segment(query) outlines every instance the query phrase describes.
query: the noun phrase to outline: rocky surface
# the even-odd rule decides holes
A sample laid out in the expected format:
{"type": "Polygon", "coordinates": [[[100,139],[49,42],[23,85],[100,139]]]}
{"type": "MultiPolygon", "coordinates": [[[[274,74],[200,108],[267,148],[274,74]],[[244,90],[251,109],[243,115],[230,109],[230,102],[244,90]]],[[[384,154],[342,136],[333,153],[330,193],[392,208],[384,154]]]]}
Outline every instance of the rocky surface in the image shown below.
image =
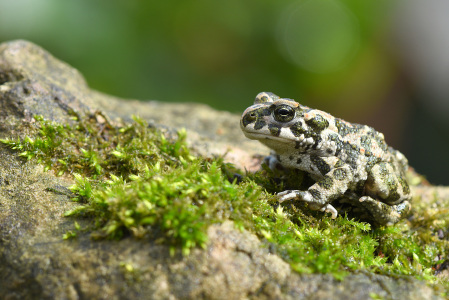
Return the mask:
{"type": "MultiPolygon", "coordinates": [[[[5,146],[0,146],[0,294],[3,299],[199,299],[369,299],[372,294],[384,299],[439,299],[437,293],[423,282],[409,278],[402,279],[360,272],[352,274],[340,282],[328,275],[297,275],[283,260],[263,246],[256,236],[245,231],[237,231],[230,222],[209,227],[209,243],[206,249],[196,249],[187,257],[177,256],[171,257],[167,247],[153,241],[128,238],[120,241],[93,241],[87,235],[68,241],[62,239],[62,234],[73,227],[73,221],[63,217],[63,213],[76,205],[65,195],[66,187],[71,184],[71,178],[56,177],[36,166],[19,160],[5,146]]],[[[153,123],[175,128],[186,127],[192,144],[199,152],[209,155],[228,153],[227,159],[247,168],[255,167],[250,155],[267,152],[264,148],[245,139],[238,128],[239,116],[213,110],[204,105],[192,104],[166,104],[154,101],[144,102],[122,100],[90,90],[79,72],[59,61],[38,46],[25,41],[16,41],[0,44],[0,138],[14,133],[14,120],[29,119],[35,114],[40,114],[49,119],[65,120],[69,109],[80,111],[102,110],[114,118],[129,119],[132,114],[138,114],[153,123]]]]}

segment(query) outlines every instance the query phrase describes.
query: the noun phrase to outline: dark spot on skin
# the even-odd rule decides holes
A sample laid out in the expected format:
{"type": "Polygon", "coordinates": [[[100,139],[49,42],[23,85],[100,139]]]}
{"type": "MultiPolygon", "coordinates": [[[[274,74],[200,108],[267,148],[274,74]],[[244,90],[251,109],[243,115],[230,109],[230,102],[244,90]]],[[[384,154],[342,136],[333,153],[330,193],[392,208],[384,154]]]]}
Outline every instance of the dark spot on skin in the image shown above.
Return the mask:
{"type": "Polygon", "coordinates": [[[271,112],[269,108],[265,108],[261,111],[261,115],[264,116],[268,116],[272,113],[271,112]]]}
{"type": "Polygon", "coordinates": [[[289,156],[289,160],[293,160],[295,158],[293,156],[289,156]]]}
{"type": "Polygon", "coordinates": [[[243,126],[244,127],[245,127],[250,124],[254,122],[256,120],[255,116],[251,115],[253,113],[249,113],[247,114],[243,117],[241,121],[243,126]]]}
{"type": "Polygon", "coordinates": [[[392,174],[388,174],[386,184],[387,182],[387,184],[389,191],[396,191],[398,188],[398,182],[396,178],[397,178],[396,176],[392,174]]]}
{"type": "Polygon", "coordinates": [[[302,134],[304,134],[308,132],[302,128],[302,123],[303,122],[299,121],[296,123],[291,125],[290,128],[290,129],[292,133],[295,137],[299,137],[302,134]]]}
{"type": "Polygon", "coordinates": [[[281,127],[278,126],[273,124],[270,124],[269,123],[268,128],[270,132],[273,136],[279,136],[281,131],[281,127]]]}
{"type": "Polygon", "coordinates": [[[336,126],[338,130],[339,135],[344,136],[345,136],[352,133],[359,133],[365,125],[363,125],[352,123],[351,126],[345,125],[347,124],[340,119],[336,118],[335,123],[336,126]]]}
{"type": "Polygon", "coordinates": [[[328,173],[331,169],[331,167],[320,157],[316,155],[313,155],[310,157],[313,164],[315,165],[322,175],[324,175],[328,173]]]}
{"type": "Polygon", "coordinates": [[[334,155],[337,156],[341,153],[342,149],[341,148],[337,148],[337,150],[336,150],[334,155]]]}
{"type": "Polygon", "coordinates": [[[372,156],[368,157],[368,158],[366,162],[365,170],[370,173],[374,165],[378,163],[379,159],[379,158],[372,156]]]}
{"type": "Polygon", "coordinates": [[[327,155],[328,154],[332,154],[333,152],[333,150],[329,148],[327,149],[326,150],[327,155]]]}
{"type": "Polygon", "coordinates": [[[334,166],[334,168],[340,168],[344,166],[345,164],[342,160],[338,159],[338,160],[334,166]]]}
{"type": "Polygon", "coordinates": [[[357,196],[356,197],[357,202],[360,196],[361,195],[365,195],[365,186],[366,182],[364,181],[359,181],[356,185],[354,189],[353,190],[357,196]]]}
{"type": "Polygon", "coordinates": [[[314,129],[315,132],[320,132],[327,128],[329,126],[329,122],[322,116],[318,114],[313,118],[305,122],[310,126],[310,127],[314,129]]]}
{"type": "Polygon", "coordinates": [[[348,134],[349,133],[349,129],[340,119],[336,119],[335,122],[335,124],[338,130],[338,133],[342,136],[344,136],[348,134]]]}
{"type": "Polygon", "coordinates": [[[262,128],[262,127],[266,125],[266,123],[263,118],[265,116],[269,116],[271,113],[269,109],[267,108],[259,108],[253,110],[249,112],[242,118],[241,122],[244,127],[248,126],[247,125],[255,122],[255,129],[258,130],[262,128]]]}
{"type": "Polygon", "coordinates": [[[327,176],[323,177],[325,178],[320,179],[317,183],[318,185],[324,189],[325,189],[329,190],[333,185],[333,179],[331,177],[327,176]]]}
{"type": "Polygon", "coordinates": [[[344,169],[335,169],[333,173],[333,177],[337,180],[341,181],[347,178],[347,171],[344,169]]]}
{"type": "Polygon", "coordinates": [[[298,165],[301,164],[302,160],[301,158],[298,158],[296,162],[298,165]]]}
{"type": "MultiPolygon", "coordinates": [[[[266,112],[264,112],[268,109],[264,108],[257,108],[259,109],[255,109],[249,112],[244,115],[241,121],[245,128],[248,124],[255,122],[256,122],[256,126],[258,126],[257,123],[262,122],[265,126],[265,123],[262,117],[263,117],[266,112]]],[[[263,127],[263,125],[259,128],[259,129],[263,127]]]]}
{"type": "Polygon", "coordinates": [[[400,199],[400,196],[397,190],[397,189],[395,190],[390,190],[390,194],[389,195],[385,201],[387,203],[391,203],[395,202],[400,199]]]}
{"type": "Polygon", "coordinates": [[[321,192],[315,189],[308,189],[308,191],[312,196],[315,199],[319,199],[319,201],[322,197],[321,192]]]}
{"type": "Polygon", "coordinates": [[[395,202],[400,199],[401,195],[399,193],[398,180],[396,180],[396,178],[393,174],[389,174],[386,179],[385,182],[386,186],[387,185],[389,193],[388,192],[388,196],[385,200],[386,203],[391,203],[395,202]]]}
{"type": "Polygon", "coordinates": [[[359,155],[360,154],[356,151],[352,150],[353,151],[347,152],[347,154],[348,156],[345,162],[354,170],[356,170],[358,167],[360,162],[358,161],[359,155]]]}
{"type": "Polygon", "coordinates": [[[260,130],[262,128],[266,125],[266,122],[264,120],[260,119],[259,119],[255,122],[254,129],[256,130],[260,130]]]}
{"type": "Polygon", "coordinates": [[[403,194],[406,195],[410,194],[410,188],[407,182],[403,176],[401,175],[399,175],[398,178],[398,180],[402,187],[403,194]]]}

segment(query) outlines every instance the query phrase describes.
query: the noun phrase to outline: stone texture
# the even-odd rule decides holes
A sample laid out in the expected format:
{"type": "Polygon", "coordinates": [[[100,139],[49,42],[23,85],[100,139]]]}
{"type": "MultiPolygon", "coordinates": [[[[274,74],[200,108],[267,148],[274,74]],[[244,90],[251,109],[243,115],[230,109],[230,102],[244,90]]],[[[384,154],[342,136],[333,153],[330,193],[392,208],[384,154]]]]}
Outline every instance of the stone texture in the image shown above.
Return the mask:
{"type": "MultiPolygon", "coordinates": [[[[92,241],[86,234],[69,241],[62,240],[62,234],[73,227],[73,221],[63,217],[63,213],[76,205],[64,193],[66,187],[71,184],[71,178],[56,177],[29,163],[24,163],[3,146],[0,146],[0,294],[3,299],[249,299],[369,299],[371,292],[385,299],[439,299],[437,293],[423,282],[409,278],[396,278],[361,272],[351,274],[341,282],[327,275],[299,275],[291,270],[290,266],[260,242],[258,238],[249,232],[236,230],[231,222],[210,226],[208,233],[210,241],[206,249],[196,249],[187,257],[177,256],[171,257],[167,247],[153,241],[128,238],[120,241],[92,241]]],[[[245,140],[238,127],[239,116],[213,110],[206,106],[195,104],[166,104],[154,101],[146,102],[126,101],[90,90],[79,72],[54,58],[48,52],[25,40],[0,44],[0,137],[8,136],[16,130],[15,122],[39,114],[54,120],[67,120],[67,110],[72,109],[80,112],[101,109],[114,118],[127,120],[136,113],[158,126],[188,129],[190,143],[201,153],[211,155],[229,151],[228,159],[248,168],[256,166],[251,154],[267,152],[258,143],[245,140]]]]}
{"type": "Polygon", "coordinates": [[[47,116],[52,119],[59,120],[66,118],[66,113],[69,108],[80,110],[88,108],[84,102],[88,88],[83,78],[79,72],[66,64],[55,59],[48,53],[41,48],[33,45],[25,41],[17,41],[15,42],[5,43],[0,46],[0,97],[2,100],[0,103],[0,116],[3,117],[14,115],[21,117],[29,117],[30,115],[39,114],[47,116]]]}

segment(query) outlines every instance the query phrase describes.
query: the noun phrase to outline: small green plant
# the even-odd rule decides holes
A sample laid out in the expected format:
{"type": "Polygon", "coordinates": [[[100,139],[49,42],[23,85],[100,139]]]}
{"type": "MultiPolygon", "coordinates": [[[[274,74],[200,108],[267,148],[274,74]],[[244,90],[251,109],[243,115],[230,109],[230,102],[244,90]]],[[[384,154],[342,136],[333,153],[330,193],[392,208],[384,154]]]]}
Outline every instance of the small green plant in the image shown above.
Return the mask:
{"type": "Polygon", "coordinates": [[[81,229],[81,228],[78,222],[75,221],[74,226],[75,226],[75,230],[73,231],[71,230],[62,235],[64,240],[75,238],[77,237],[77,231],[78,233],[81,229]]]}

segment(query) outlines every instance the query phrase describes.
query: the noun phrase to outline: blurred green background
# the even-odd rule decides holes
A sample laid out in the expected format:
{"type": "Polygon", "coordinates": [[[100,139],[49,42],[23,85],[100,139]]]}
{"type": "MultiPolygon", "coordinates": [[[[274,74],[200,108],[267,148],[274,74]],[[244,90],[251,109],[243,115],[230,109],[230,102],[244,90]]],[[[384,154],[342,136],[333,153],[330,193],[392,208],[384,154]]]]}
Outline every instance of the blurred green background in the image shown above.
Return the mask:
{"type": "Polygon", "coordinates": [[[256,94],[261,91],[270,91],[287,98],[293,98],[306,105],[324,110],[349,121],[369,124],[384,133],[388,142],[406,154],[415,168],[437,183],[449,183],[446,173],[449,163],[447,156],[447,126],[444,115],[439,119],[426,102],[432,95],[426,92],[426,86],[416,88],[422,70],[414,67],[415,58],[407,56],[410,46],[407,41],[421,38],[408,35],[415,30],[406,23],[415,19],[412,14],[403,11],[417,1],[371,0],[284,0],[280,1],[254,0],[230,0],[222,1],[200,0],[165,1],[109,0],[0,0],[0,42],[15,39],[26,39],[38,44],[81,71],[92,88],[121,97],[172,102],[198,102],[208,104],[215,108],[240,113],[251,104],[256,94]],[[432,140],[433,144],[422,142],[432,140]]]}

